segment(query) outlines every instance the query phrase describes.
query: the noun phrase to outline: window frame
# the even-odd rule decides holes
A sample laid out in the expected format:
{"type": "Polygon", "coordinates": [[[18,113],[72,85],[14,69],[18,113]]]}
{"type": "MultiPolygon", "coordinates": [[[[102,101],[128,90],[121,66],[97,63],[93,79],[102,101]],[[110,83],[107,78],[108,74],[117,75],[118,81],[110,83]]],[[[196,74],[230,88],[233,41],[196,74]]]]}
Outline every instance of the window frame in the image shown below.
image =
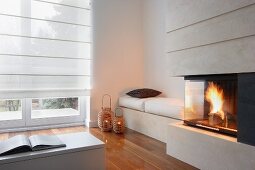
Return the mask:
{"type": "Polygon", "coordinates": [[[26,114],[25,116],[26,110],[26,106],[25,101],[26,103],[25,99],[2,99],[5,100],[21,100],[21,106],[22,110],[21,108],[22,119],[10,120],[4,120],[0,121],[0,129],[9,129],[14,127],[17,128],[24,127],[26,124],[26,114]]]}
{"type": "MultiPolygon", "coordinates": [[[[34,98],[17,99],[17,100],[21,100],[21,104],[22,110],[21,108],[22,114],[22,119],[12,120],[6,120],[0,121],[0,131],[4,131],[8,129],[9,129],[27,128],[36,126],[37,127],[42,127],[44,126],[51,127],[55,125],[62,125],[75,123],[84,124],[85,120],[86,110],[87,107],[86,104],[89,96],[74,96],[78,98],[79,106],[79,115],[71,116],[51,117],[42,118],[38,118],[32,119],[31,115],[32,111],[32,99],[34,98]]],[[[58,97],[60,98],[72,98],[69,96],[67,97],[58,97]]],[[[57,97],[53,97],[56,98],[58,98],[57,97]]],[[[52,97],[47,97],[50,98],[52,97]]]]}
{"type": "MultiPolygon", "coordinates": [[[[31,117],[32,111],[32,98],[27,98],[26,101],[26,126],[36,126],[55,125],[71,123],[79,123],[84,122],[85,118],[85,114],[86,108],[85,104],[86,102],[86,97],[84,96],[78,96],[79,108],[79,115],[71,116],[52,117],[40,118],[31,119],[33,118],[31,117]]],[[[65,98],[72,98],[73,97],[69,96],[65,98]]],[[[58,97],[60,98],[64,98],[65,97],[58,97]]],[[[56,98],[58,98],[57,97],[53,97],[56,98]]]]}

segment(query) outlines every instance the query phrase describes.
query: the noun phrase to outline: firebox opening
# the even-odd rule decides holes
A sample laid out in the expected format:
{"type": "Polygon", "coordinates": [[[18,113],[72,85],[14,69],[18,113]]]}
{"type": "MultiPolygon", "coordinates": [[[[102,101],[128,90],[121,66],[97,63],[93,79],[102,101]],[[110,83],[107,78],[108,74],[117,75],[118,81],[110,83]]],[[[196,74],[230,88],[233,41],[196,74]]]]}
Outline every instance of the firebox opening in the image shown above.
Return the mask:
{"type": "Polygon", "coordinates": [[[188,125],[194,126],[227,134],[236,136],[237,134],[237,77],[234,73],[230,75],[219,75],[197,76],[189,76],[185,77],[185,106],[184,123],[188,125]]]}

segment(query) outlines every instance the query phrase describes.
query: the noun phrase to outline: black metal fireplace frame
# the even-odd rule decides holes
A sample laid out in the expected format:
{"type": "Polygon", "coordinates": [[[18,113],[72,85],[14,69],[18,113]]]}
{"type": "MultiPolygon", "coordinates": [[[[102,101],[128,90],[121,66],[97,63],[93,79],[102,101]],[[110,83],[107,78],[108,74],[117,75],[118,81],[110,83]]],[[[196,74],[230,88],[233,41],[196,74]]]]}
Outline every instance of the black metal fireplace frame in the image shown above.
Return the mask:
{"type": "MultiPolygon", "coordinates": [[[[238,75],[236,74],[225,74],[217,75],[219,74],[215,74],[213,75],[205,75],[189,76],[185,76],[185,80],[197,81],[201,81],[210,82],[210,81],[217,82],[226,82],[234,84],[233,89],[235,93],[235,95],[233,95],[235,102],[235,106],[237,105],[236,101],[237,95],[237,79],[238,75]]],[[[211,131],[215,131],[221,133],[233,136],[237,136],[237,130],[220,126],[212,126],[208,124],[200,123],[204,121],[199,120],[201,119],[186,120],[185,118],[184,123],[184,124],[197,127],[200,128],[206,129],[211,131]]],[[[209,105],[206,106],[206,101],[204,107],[208,109],[209,105]]],[[[236,108],[235,110],[235,114],[237,112],[236,108]]],[[[206,120],[205,118],[202,120],[206,120]]],[[[206,87],[205,88],[206,90],[206,87]]],[[[208,111],[209,113],[209,110],[208,111]]]]}
{"type": "MultiPolygon", "coordinates": [[[[227,80],[232,79],[237,81],[237,114],[236,112],[237,117],[237,141],[243,143],[255,146],[255,91],[255,73],[238,73],[236,74],[223,74],[201,75],[195,75],[185,76],[184,79],[187,80],[201,80],[201,78],[205,79],[206,80],[217,80],[221,80],[225,79],[227,80]]],[[[210,127],[196,126],[196,127],[215,131],[216,130],[210,127]]],[[[193,126],[195,125],[189,122],[185,121],[183,123],[193,126]]],[[[222,129],[217,131],[221,132],[225,133],[223,128],[222,129]]],[[[236,134],[228,134],[230,135],[234,135],[235,137],[236,134]]]]}

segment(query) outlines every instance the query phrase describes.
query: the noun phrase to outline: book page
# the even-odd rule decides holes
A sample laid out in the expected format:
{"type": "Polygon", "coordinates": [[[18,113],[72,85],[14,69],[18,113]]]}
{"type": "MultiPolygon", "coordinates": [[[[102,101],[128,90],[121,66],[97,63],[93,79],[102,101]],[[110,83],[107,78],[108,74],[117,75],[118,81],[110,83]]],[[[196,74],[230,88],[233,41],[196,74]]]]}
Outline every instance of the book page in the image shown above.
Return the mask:
{"type": "Polygon", "coordinates": [[[6,155],[18,153],[27,151],[31,150],[31,145],[29,140],[26,136],[22,135],[18,135],[1,142],[0,143],[0,155],[6,155]]]}
{"type": "Polygon", "coordinates": [[[51,135],[33,135],[35,136],[30,136],[29,139],[33,150],[39,150],[53,148],[62,147],[66,146],[57,136],[51,135]]]}

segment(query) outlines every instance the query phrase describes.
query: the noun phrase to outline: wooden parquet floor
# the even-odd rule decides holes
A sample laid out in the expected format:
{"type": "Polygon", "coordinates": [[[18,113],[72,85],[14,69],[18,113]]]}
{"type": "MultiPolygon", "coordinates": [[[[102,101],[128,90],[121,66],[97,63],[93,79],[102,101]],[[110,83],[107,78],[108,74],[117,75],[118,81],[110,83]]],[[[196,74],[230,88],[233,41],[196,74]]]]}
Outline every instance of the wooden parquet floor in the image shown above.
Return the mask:
{"type": "Polygon", "coordinates": [[[0,134],[0,140],[4,140],[16,135],[23,134],[29,136],[37,134],[59,134],[85,131],[90,133],[99,139],[106,143],[106,150],[105,154],[106,168],[108,170],[134,170],[132,169],[139,170],[155,170],[153,169],[160,170],[190,170],[197,169],[189,165],[166,154],[166,144],[132,130],[126,129],[125,133],[120,135],[116,134],[112,132],[101,132],[99,128],[87,128],[83,126],[76,126],[78,127],[59,128],[51,129],[20,132],[4,133],[0,134]]]}

